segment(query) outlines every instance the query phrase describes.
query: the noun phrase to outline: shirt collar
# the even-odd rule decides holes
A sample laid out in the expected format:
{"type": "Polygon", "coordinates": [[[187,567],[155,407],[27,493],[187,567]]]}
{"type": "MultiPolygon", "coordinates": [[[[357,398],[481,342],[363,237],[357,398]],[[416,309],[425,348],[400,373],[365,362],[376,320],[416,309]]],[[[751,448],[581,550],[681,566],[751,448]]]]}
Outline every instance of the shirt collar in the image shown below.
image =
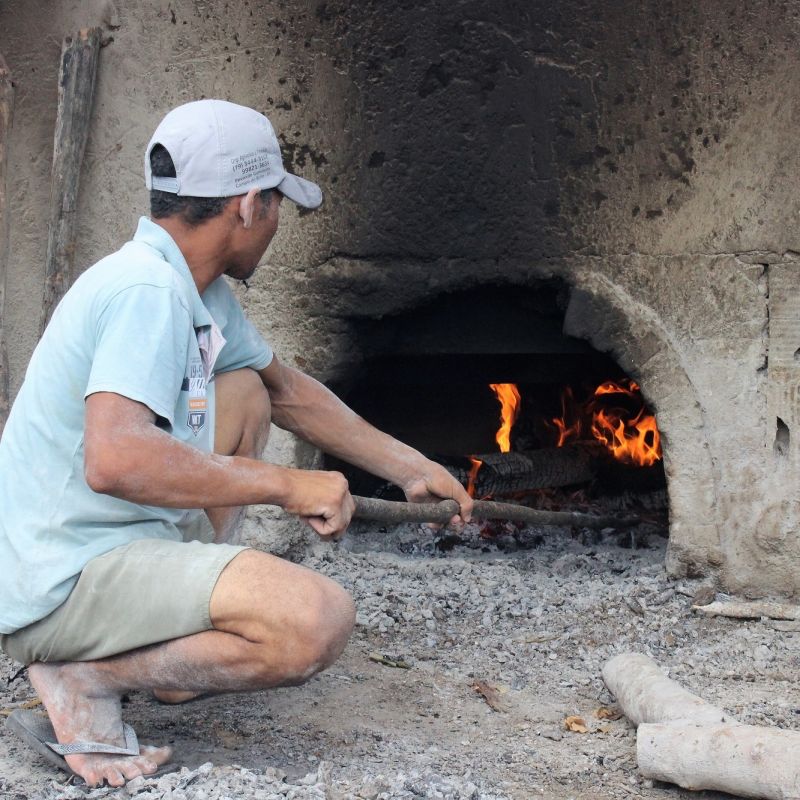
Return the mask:
{"type": "Polygon", "coordinates": [[[183,279],[187,285],[192,304],[193,327],[197,328],[212,325],[213,321],[209,311],[203,303],[187,263],[177,244],[167,231],[162,227],[146,217],[141,217],[133,240],[148,245],[159,253],[176,271],[183,279]]]}

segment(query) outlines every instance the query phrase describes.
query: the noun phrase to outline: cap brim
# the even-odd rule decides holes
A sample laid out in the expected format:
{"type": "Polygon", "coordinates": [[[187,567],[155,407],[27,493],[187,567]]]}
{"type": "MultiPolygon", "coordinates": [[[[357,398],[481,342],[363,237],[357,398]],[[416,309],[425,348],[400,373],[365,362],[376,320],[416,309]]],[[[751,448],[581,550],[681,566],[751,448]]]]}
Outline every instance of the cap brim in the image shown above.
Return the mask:
{"type": "Polygon", "coordinates": [[[318,185],[306,179],[287,173],[283,179],[276,187],[282,194],[300,206],[310,209],[316,209],[322,204],[322,191],[318,185]]]}

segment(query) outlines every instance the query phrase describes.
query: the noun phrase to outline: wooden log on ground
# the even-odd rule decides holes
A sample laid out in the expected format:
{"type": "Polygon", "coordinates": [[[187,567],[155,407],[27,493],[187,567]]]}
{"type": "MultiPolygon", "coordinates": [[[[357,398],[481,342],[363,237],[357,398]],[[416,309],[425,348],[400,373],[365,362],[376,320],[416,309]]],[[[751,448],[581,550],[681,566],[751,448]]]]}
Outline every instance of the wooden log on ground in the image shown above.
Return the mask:
{"type": "Polygon", "coordinates": [[[731,721],[730,715],[680,686],[677,682],[667,677],[654,661],[644,654],[634,653],[624,653],[613,658],[603,666],[602,675],[607,687],[615,696],[624,714],[636,725],[643,723],[660,723],[676,720],[690,720],[696,723],[714,724],[731,721]]]}
{"type": "Polygon", "coordinates": [[[797,800],[800,796],[800,732],[737,724],[701,724],[687,721],[662,724],[642,724],[637,731],[637,758],[639,769],[645,778],[673,783],[687,789],[723,791],[737,796],[770,800],[797,800]]]}
{"type": "MultiPolygon", "coordinates": [[[[591,528],[628,527],[638,524],[640,518],[592,515],[575,512],[559,512],[545,511],[514,504],[497,503],[488,501],[475,501],[472,517],[479,519],[497,519],[526,522],[539,525],[564,526],[575,526],[591,528]]],[[[354,518],[397,524],[405,522],[423,522],[445,524],[460,512],[456,501],[447,500],[436,503],[419,504],[353,496],[356,505],[354,518]]]]}
{"type": "Polygon", "coordinates": [[[91,115],[101,34],[100,28],[82,29],[76,37],[67,37],[63,43],[59,76],[58,101],[51,180],[50,215],[41,332],[45,329],[55,307],[69,287],[75,243],[75,222],[80,175],[91,115]]]}
{"type": "Polygon", "coordinates": [[[0,53],[0,436],[1,436],[8,416],[10,403],[9,370],[6,341],[5,296],[6,289],[10,242],[10,218],[8,204],[8,145],[13,115],[14,93],[10,71],[0,53]]]}
{"type": "Polygon", "coordinates": [[[692,605],[692,611],[711,616],[721,616],[739,619],[756,619],[764,617],[777,620],[800,620],[800,606],[772,601],[717,601],[704,605],[692,605]]]}

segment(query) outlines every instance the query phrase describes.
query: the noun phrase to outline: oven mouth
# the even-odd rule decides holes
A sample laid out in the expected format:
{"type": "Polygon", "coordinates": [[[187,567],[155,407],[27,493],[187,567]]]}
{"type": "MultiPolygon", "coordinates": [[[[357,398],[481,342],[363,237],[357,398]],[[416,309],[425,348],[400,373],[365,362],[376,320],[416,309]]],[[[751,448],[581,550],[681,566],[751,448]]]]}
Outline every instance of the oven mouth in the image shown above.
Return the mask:
{"type": "MultiPolygon", "coordinates": [[[[582,491],[581,497],[602,505],[606,498],[662,495],[666,513],[666,477],[661,457],[645,467],[613,455],[592,434],[590,416],[574,438],[559,443],[559,417],[566,421],[588,403],[609,403],[607,399],[593,400],[598,388],[612,382],[619,387],[639,387],[609,354],[597,351],[589,342],[564,334],[563,327],[570,287],[561,280],[547,280],[528,287],[488,286],[442,295],[427,304],[378,320],[351,320],[360,359],[348,375],[330,386],[350,407],[370,423],[446,466],[466,486],[474,460],[487,453],[503,460],[497,440],[502,406],[492,385],[514,385],[521,400],[510,434],[510,453],[553,452],[559,447],[586,448],[592,453],[592,478],[577,474],[576,481],[550,487],[534,483],[527,491],[514,482],[506,492],[503,485],[493,483],[491,498],[535,504],[541,490],[552,489],[568,503],[568,496],[582,491]],[[565,397],[570,396],[574,407],[568,412],[565,397]]],[[[402,500],[402,493],[384,482],[329,456],[325,460],[326,467],[343,471],[354,493],[402,500]]],[[[612,401],[632,416],[637,413],[636,403],[651,414],[645,400],[624,396],[621,388],[612,401]]],[[[642,435],[651,446],[658,431],[642,435]]],[[[480,480],[475,489],[481,494],[480,480]]]]}

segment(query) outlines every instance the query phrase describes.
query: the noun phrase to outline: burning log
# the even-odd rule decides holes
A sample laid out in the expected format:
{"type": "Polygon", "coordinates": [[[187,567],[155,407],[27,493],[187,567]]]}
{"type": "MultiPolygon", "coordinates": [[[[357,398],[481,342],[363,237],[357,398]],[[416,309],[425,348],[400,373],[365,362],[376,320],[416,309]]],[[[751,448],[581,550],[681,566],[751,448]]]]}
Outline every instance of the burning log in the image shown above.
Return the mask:
{"type": "Polygon", "coordinates": [[[603,667],[603,678],[627,717],[637,726],[637,759],[640,772],[646,778],[674,783],[689,790],[717,790],[744,797],[778,800],[800,797],[800,763],[789,755],[800,749],[800,732],[774,729],[740,724],[722,709],[707,703],[666,676],[651,659],[642,654],[627,653],[615,657],[603,667]]]}
{"type": "MultiPolygon", "coordinates": [[[[595,477],[597,459],[603,455],[596,446],[573,445],[559,448],[551,448],[522,452],[491,453],[472,457],[472,463],[481,462],[474,481],[474,496],[479,497],[494,495],[504,495],[542,488],[552,488],[588,482],[595,477]]],[[[470,481],[470,470],[457,466],[445,465],[454,477],[466,486],[470,481]]]]}
{"type": "MultiPolygon", "coordinates": [[[[558,448],[547,448],[522,452],[494,453],[470,457],[428,455],[430,459],[442,465],[477,498],[512,495],[538,489],[571,486],[595,481],[609,493],[617,492],[624,488],[640,492],[653,491],[663,486],[663,467],[660,463],[644,469],[618,462],[598,443],[582,442],[558,448]]],[[[402,498],[402,492],[393,484],[384,482],[365,472],[356,470],[342,462],[331,459],[329,466],[347,471],[352,491],[358,494],[393,499],[402,498]]]]}
{"type": "MultiPolygon", "coordinates": [[[[604,515],[593,515],[576,512],[558,512],[533,509],[524,506],[486,501],[475,501],[472,517],[479,519],[498,519],[525,522],[538,525],[569,526],[592,528],[619,527],[631,527],[641,522],[638,517],[623,517],[604,515]]],[[[354,518],[397,524],[405,522],[423,522],[445,524],[459,513],[459,505],[453,500],[422,504],[392,501],[354,496],[355,506],[354,518]]]]}

